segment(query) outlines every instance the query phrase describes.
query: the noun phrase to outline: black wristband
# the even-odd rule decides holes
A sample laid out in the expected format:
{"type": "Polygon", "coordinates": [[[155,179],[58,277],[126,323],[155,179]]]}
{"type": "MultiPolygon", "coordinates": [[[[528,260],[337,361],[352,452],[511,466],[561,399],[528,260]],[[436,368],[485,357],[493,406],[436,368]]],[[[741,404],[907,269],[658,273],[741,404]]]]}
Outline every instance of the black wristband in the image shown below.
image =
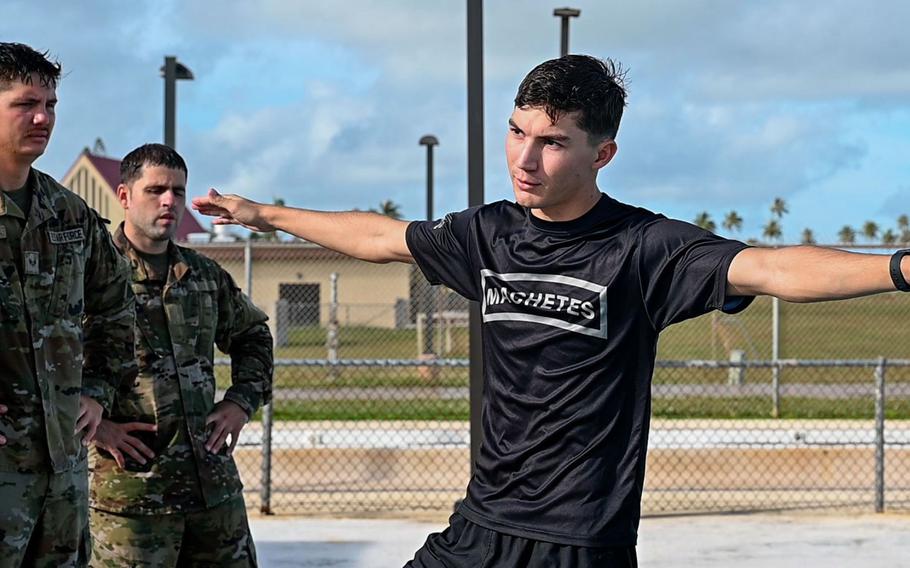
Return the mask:
{"type": "Polygon", "coordinates": [[[910,253],[910,249],[903,249],[895,252],[892,256],[890,262],[890,272],[891,278],[897,290],[904,292],[910,292],[910,285],[904,277],[901,268],[901,262],[902,258],[910,253]]]}

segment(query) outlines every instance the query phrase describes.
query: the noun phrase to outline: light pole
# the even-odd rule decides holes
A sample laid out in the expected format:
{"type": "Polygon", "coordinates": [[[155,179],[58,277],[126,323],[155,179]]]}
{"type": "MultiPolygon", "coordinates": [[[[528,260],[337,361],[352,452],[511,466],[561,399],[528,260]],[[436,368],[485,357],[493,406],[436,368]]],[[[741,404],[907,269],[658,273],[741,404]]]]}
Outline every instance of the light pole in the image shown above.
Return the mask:
{"type": "MultiPolygon", "coordinates": [[[[467,109],[468,207],[483,205],[484,200],[484,135],[483,54],[483,0],[467,0],[467,109]]],[[[477,302],[471,302],[470,307],[470,327],[469,346],[470,368],[469,373],[471,472],[475,471],[475,463],[479,455],[482,435],[481,417],[482,411],[483,376],[482,348],[481,333],[482,315],[477,302]]]]}
{"type": "Polygon", "coordinates": [[[564,56],[568,54],[569,50],[569,22],[571,18],[580,16],[581,10],[567,7],[554,9],[553,16],[561,18],[561,43],[560,56],[564,56]]]}
{"type": "Polygon", "coordinates": [[[160,69],[164,82],[164,144],[175,149],[176,139],[176,80],[190,80],[194,79],[192,72],[184,65],[178,62],[176,56],[165,56],[165,61],[164,66],[160,69]]]}
{"type": "MultiPolygon", "coordinates": [[[[432,135],[425,135],[419,140],[419,144],[425,146],[427,151],[426,165],[427,169],[426,188],[426,220],[433,221],[433,147],[439,144],[438,139],[432,135]]],[[[425,326],[424,343],[423,350],[424,354],[434,354],[434,314],[436,310],[437,297],[435,287],[430,286],[427,290],[425,297],[426,307],[424,311],[426,315],[425,326]]]]}
{"type": "Polygon", "coordinates": [[[427,159],[426,202],[426,220],[433,220],[433,147],[439,144],[438,139],[432,135],[424,135],[419,141],[420,145],[426,146],[427,152],[427,159]]]}

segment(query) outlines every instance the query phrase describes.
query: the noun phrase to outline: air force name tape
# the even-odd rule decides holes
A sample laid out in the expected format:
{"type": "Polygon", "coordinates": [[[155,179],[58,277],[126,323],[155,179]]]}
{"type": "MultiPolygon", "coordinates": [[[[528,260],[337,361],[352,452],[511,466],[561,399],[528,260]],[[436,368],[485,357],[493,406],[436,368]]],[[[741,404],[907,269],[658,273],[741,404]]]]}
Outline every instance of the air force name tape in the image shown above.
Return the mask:
{"type": "Polygon", "coordinates": [[[607,339],[607,287],[570,276],[524,273],[497,273],[483,268],[481,272],[482,292],[482,313],[484,322],[519,321],[546,325],[598,338],[607,339]]]}
{"type": "Polygon", "coordinates": [[[84,241],[84,233],[82,228],[76,228],[74,229],[59,231],[48,231],[50,241],[54,244],[64,244],[84,241]]]}

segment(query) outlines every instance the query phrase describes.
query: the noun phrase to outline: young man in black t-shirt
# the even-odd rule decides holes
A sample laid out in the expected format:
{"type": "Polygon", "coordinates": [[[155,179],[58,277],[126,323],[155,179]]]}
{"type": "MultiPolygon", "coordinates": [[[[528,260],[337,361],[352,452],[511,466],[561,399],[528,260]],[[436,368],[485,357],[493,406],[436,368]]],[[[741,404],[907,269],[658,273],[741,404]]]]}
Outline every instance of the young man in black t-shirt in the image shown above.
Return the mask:
{"type": "Polygon", "coordinates": [[[889,264],[888,256],[860,255],[814,247],[754,248],[610,198],[597,188],[597,173],[617,155],[616,136],[625,103],[622,71],[611,62],[570,54],[535,67],[519,86],[506,140],[506,153],[515,199],[472,208],[434,222],[403,222],[363,211],[331,213],[263,205],[211,191],[207,197],[194,199],[193,206],[220,224],[235,223],[256,230],[282,230],[340,252],[372,262],[416,262],[431,283],[444,284],[482,305],[484,370],[483,439],[467,495],[443,533],[431,535],[408,566],[519,567],[552,566],[609,568],[634,566],[650,414],[650,386],[659,332],[669,325],[719,308],[730,313],[744,309],[755,295],[768,294],[792,301],[832,300],[908,288],[905,277],[910,271],[899,252],[889,264]]]}

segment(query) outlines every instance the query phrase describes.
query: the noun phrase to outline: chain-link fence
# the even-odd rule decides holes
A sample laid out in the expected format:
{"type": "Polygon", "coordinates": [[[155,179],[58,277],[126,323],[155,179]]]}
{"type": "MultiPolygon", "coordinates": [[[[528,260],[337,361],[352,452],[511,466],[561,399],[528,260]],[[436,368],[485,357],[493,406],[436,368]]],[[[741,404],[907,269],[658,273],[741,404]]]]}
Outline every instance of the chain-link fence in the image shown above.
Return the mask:
{"type": "MultiPolygon", "coordinates": [[[[260,244],[198,247],[225,266],[270,316],[277,354],[274,404],[246,429],[236,454],[247,490],[247,504],[281,513],[351,513],[449,509],[462,496],[470,474],[467,303],[451,291],[429,287],[415,266],[400,264],[376,265],[354,261],[308,244],[260,244]]],[[[748,310],[735,316],[713,313],[672,327],[662,335],[653,386],[653,412],[644,504],[645,512],[728,511],[829,507],[910,509],[910,470],[906,467],[910,449],[910,332],[903,323],[910,315],[910,295],[892,294],[844,302],[792,306],[759,297],[748,310]],[[881,420],[876,421],[876,393],[881,394],[881,420]],[[875,389],[879,374],[888,388],[875,389]]],[[[224,360],[217,370],[222,387],[230,380],[224,360]]]]}

